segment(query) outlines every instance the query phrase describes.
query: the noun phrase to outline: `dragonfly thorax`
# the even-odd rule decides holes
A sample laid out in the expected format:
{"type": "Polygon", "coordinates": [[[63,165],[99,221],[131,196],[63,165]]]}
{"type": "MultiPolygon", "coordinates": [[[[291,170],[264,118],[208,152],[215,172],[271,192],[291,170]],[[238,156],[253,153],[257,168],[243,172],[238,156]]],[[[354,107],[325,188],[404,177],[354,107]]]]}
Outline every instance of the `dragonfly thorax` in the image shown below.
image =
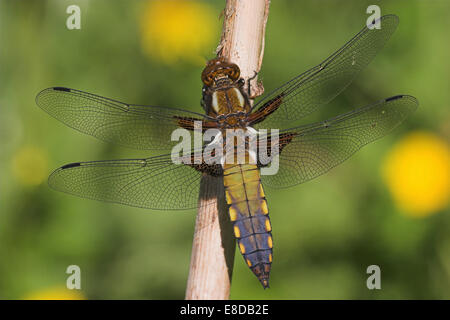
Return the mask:
{"type": "Polygon", "coordinates": [[[250,105],[246,94],[243,88],[244,81],[240,77],[240,69],[236,64],[230,63],[222,58],[218,58],[209,61],[202,74],[202,80],[204,84],[203,90],[202,105],[208,115],[213,117],[217,117],[221,115],[227,115],[233,113],[245,112],[246,113],[250,111],[250,105]]]}

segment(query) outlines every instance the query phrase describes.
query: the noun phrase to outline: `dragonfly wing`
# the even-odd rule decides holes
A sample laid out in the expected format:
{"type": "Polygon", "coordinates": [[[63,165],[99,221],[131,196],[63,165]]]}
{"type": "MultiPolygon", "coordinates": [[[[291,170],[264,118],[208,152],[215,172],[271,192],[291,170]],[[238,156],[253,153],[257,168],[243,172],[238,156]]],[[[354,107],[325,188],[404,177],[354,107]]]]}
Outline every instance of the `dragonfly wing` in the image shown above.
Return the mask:
{"type": "Polygon", "coordinates": [[[363,146],[383,136],[396,127],[418,107],[418,101],[413,96],[402,95],[385,99],[368,106],[360,108],[332,119],[314,124],[280,131],[280,140],[279,171],[274,175],[262,175],[262,180],[265,185],[276,188],[292,186],[312,179],[328,171],[348,158],[363,146]]]}
{"type": "Polygon", "coordinates": [[[380,18],[381,29],[370,29],[366,26],[348,42],[324,61],[311,69],[293,79],[264,97],[254,105],[253,110],[260,111],[261,118],[255,122],[263,122],[256,124],[254,128],[277,128],[281,129],[295,125],[295,121],[314,111],[319,107],[328,103],[347,87],[356,76],[377,54],[383,47],[395,30],[398,24],[398,17],[394,15],[387,15],[380,18]],[[277,111],[267,115],[267,110],[273,106],[277,111]]]}
{"type": "Polygon", "coordinates": [[[153,209],[187,209],[197,207],[199,192],[200,180],[202,173],[189,166],[182,164],[174,164],[170,155],[165,155],[143,159],[119,160],[83,162],[68,164],[54,171],[49,178],[49,185],[56,190],[87,198],[124,204],[139,207],[153,209]]]}
{"type": "Polygon", "coordinates": [[[171,141],[171,134],[175,129],[180,128],[179,119],[202,120],[209,119],[203,115],[183,110],[154,106],[132,105],[78,90],[59,87],[53,87],[41,91],[36,98],[36,104],[48,113],[68,126],[107,142],[113,142],[126,147],[130,147],[138,149],[169,150],[176,142],[171,141]]]}

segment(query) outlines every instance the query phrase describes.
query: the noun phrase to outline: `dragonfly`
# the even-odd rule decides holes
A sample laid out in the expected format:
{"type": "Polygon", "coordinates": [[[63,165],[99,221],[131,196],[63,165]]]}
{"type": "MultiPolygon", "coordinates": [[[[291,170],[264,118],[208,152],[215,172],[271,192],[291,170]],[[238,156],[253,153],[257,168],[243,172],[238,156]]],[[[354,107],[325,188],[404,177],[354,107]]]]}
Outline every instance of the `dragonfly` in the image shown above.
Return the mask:
{"type": "MultiPolygon", "coordinates": [[[[51,87],[40,92],[36,98],[37,105],[48,113],[68,126],[107,142],[142,150],[159,150],[161,155],[144,158],[70,163],[55,170],[49,177],[49,185],[56,190],[82,197],[150,209],[168,210],[197,208],[201,178],[205,176],[220,177],[229,216],[238,246],[245,262],[264,288],[268,287],[273,254],[273,240],[265,187],[282,188],[303,183],[325,173],[348,158],[365,145],[384,136],[395,128],[418,107],[418,100],[410,95],[396,95],[350,111],[325,121],[304,125],[298,124],[302,118],[326,105],[348,86],[379,52],[397,28],[399,20],[396,15],[385,15],[371,23],[381,25],[379,29],[367,25],[343,46],[318,65],[303,73],[261,98],[252,106],[238,65],[219,57],[208,62],[202,73],[202,105],[204,114],[175,108],[130,104],[74,89],[63,87],[51,87]],[[194,133],[197,120],[204,130],[213,128],[225,136],[228,129],[239,128],[247,132],[263,129],[278,129],[278,140],[268,162],[261,162],[258,155],[247,153],[243,163],[231,163],[220,160],[214,163],[204,159],[196,162],[174,163],[171,151],[176,143],[170,136],[178,128],[194,133]],[[279,169],[276,174],[262,175],[262,170],[272,163],[277,156],[279,169]]],[[[257,144],[271,142],[269,133],[257,135],[257,144]]],[[[186,156],[192,159],[196,150],[192,149],[186,156]]],[[[209,144],[204,143],[202,150],[209,144]]]]}

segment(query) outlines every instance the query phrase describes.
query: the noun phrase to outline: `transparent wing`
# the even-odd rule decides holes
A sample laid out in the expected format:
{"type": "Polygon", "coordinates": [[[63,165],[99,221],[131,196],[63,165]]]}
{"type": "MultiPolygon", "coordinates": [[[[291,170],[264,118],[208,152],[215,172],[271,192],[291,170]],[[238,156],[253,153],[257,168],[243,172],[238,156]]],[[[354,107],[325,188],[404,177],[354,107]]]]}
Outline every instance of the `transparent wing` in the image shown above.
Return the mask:
{"type": "Polygon", "coordinates": [[[394,15],[387,15],[380,18],[381,29],[370,29],[366,26],[348,42],[324,61],[318,65],[293,79],[264,97],[254,105],[253,110],[264,110],[271,101],[278,100],[279,107],[263,121],[257,124],[254,128],[276,128],[281,129],[296,125],[294,121],[303,117],[315,110],[319,107],[328,103],[347,87],[356,76],[376,55],[383,47],[395,30],[398,24],[398,17],[394,15]]]}
{"type": "Polygon", "coordinates": [[[48,113],[68,126],[104,141],[116,143],[123,146],[139,149],[168,150],[176,143],[171,141],[171,135],[174,130],[180,127],[178,122],[181,118],[206,120],[204,115],[182,110],[155,106],[132,105],[96,95],[73,89],[58,87],[42,90],[36,97],[36,104],[48,113]]]}
{"type": "Polygon", "coordinates": [[[165,155],[143,159],[79,162],[66,165],[54,171],[49,178],[49,185],[56,190],[86,198],[124,204],[139,207],[153,209],[187,209],[197,207],[199,192],[200,180],[202,173],[187,165],[173,163],[170,155],[165,155]]]}
{"type": "Polygon", "coordinates": [[[363,146],[383,136],[396,127],[417,108],[418,102],[416,98],[406,95],[402,95],[389,98],[320,123],[280,131],[280,143],[282,147],[279,157],[279,170],[276,175],[262,175],[262,180],[265,185],[276,188],[292,186],[312,179],[328,171],[348,158],[363,146]]]}

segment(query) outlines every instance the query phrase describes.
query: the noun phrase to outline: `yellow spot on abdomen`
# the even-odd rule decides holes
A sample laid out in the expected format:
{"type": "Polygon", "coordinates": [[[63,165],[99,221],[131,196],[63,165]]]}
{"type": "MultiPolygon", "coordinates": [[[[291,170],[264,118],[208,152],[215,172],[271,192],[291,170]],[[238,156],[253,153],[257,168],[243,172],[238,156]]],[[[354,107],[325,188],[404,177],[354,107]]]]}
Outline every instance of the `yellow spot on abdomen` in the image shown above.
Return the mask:
{"type": "Polygon", "coordinates": [[[234,233],[236,237],[236,238],[240,238],[240,231],[238,226],[234,226],[234,233]]]}
{"type": "Polygon", "coordinates": [[[272,260],[272,254],[269,254],[269,261],[271,264],[272,260]]]}
{"type": "Polygon", "coordinates": [[[247,264],[250,268],[252,265],[252,264],[250,260],[248,259],[246,259],[247,264]]]}
{"type": "Polygon", "coordinates": [[[271,231],[271,227],[270,220],[268,219],[266,219],[265,224],[265,228],[267,232],[270,232],[271,231]]]}
{"type": "Polygon", "coordinates": [[[259,185],[260,197],[263,198],[265,197],[265,195],[261,182],[259,185]]]}
{"type": "Polygon", "coordinates": [[[268,213],[267,201],[266,203],[265,199],[263,202],[262,200],[261,209],[263,213],[263,214],[267,215],[268,213]]]}
{"type": "Polygon", "coordinates": [[[267,240],[269,248],[272,248],[273,245],[272,238],[271,236],[268,236],[268,240],[267,240]]]}
{"type": "Polygon", "coordinates": [[[227,204],[231,204],[232,202],[232,200],[230,192],[227,190],[225,191],[226,199],[227,204]]]}
{"type": "Polygon", "coordinates": [[[231,206],[229,209],[229,213],[231,221],[236,221],[237,217],[237,212],[235,208],[231,206]]]}
{"type": "Polygon", "coordinates": [[[240,252],[243,254],[245,253],[245,246],[241,243],[239,243],[240,252]]]}

